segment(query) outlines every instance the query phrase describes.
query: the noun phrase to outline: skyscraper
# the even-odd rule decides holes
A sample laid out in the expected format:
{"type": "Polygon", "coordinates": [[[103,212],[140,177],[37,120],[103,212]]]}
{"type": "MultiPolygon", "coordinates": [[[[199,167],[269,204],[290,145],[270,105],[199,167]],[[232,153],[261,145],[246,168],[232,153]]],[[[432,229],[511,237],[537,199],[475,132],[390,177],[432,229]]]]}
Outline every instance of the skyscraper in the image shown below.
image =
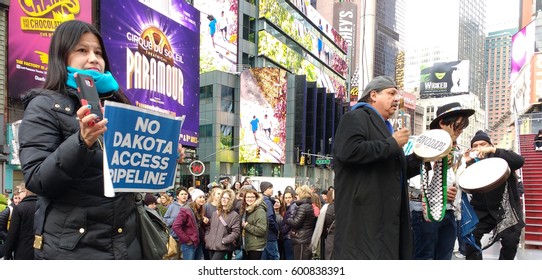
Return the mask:
{"type": "Polygon", "coordinates": [[[510,58],[512,39],[512,35],[516,33],[518,29],[515,28],[490,32],[485,40],[485,58],[484,75],[487,80],[486,85],[487,97],[482,98],[482,102],[487,108],[487,124],[490,136],[494,143],[499,146],[505,148],[511,148],[512,140],[507,131],[507,125],[510,123],[511,117],[509,92],[508,88],[510,75],[510,58]]]}

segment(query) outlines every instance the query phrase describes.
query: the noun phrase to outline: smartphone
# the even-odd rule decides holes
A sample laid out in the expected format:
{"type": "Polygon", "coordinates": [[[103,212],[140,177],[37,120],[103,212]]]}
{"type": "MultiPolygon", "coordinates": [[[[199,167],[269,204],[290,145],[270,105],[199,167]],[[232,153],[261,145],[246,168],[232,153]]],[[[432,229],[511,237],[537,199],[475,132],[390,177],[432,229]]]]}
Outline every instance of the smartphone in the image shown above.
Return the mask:
{"type": "MultiPolygon", "coordinates": [[[[91,113],[96,114],[99,118],[95,121],[98,121],[103,118],[99,96],[96,88],[94,80],[92,76],[79,73],[75,73],[74,76],[77,84],[77,88],[80,98],[82,106],[91,105],[91,113]]],[[[94,126],[94,122],[90,123],[89,122],[89,126],[94,126]]]]}

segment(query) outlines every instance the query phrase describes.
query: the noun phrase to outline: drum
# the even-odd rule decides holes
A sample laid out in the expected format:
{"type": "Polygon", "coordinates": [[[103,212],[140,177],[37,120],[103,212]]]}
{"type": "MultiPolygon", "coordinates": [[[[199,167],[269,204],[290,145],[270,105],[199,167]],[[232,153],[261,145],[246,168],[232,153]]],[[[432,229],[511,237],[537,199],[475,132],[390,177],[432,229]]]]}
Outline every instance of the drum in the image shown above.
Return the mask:
{"type": "Polygon", "coordinates": [[[452,147],[452,140],[448,132],[444,130],[440,129],[434,129],[432,130],[428,130],[418,136],[414,143],[413,152],[420,157],[424,159],[425,162],[435,161],[442,158],[447,155],[451,151],[452,147]]]}
{"type": "Polygon", "coordinates": [[[459,178],[458,183],[462,190],[468,193],[482,193],[490,191],[505,183],[511,173],[508,163],[502,158],[493,157],[481,160],[473,164],[466,168],[459,178]]]}

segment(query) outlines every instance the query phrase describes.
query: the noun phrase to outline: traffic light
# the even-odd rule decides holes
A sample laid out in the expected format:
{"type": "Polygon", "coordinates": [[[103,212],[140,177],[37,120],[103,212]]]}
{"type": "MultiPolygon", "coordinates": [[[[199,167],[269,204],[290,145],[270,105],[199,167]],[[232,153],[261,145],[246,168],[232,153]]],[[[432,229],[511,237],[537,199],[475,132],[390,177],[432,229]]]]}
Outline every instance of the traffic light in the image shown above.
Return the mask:
{"type": "Polygon", "coordinates": [[[256,157],[259,158],[260,156],[260,148],[259,146],[256,150],[256,157]]]}
{"type": "Polygon", "coordinates": [[[305,157],[306,156],[302,155],[300,157],[299,165],[303,166],[304,164],[305,166],[305,157]]]}

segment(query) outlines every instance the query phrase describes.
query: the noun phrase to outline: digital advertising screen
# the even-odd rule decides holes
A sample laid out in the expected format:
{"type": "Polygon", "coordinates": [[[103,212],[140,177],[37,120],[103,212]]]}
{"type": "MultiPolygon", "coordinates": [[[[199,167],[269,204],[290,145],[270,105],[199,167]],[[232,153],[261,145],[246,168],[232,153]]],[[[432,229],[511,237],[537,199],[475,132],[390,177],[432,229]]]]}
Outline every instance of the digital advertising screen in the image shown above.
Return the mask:
{"type": "Polygon", "coordinates": [[[287,82],[286,71],[279,68],[263,67],[265,68],[253,68],[246,70],[241,73],[240,91],[240,126],[239,163],[285,163],[286,127],[286,112],[287,82]]]}
{"type": "Polygon", "coordinates": [[[181,131],[180,143],[187,146],[196,147],[199,141],[199,70],[199,42],[200,37],[199,22],[199,11],[182,0],[155,0],[151,1],[123,0],[101,1],[101,12],[100,21],[101,29],[110,62],[113,75],[133,105],[154,111],[178,117],[186,116],[181,131]]]}
{"type": "Polygon", "coordinates": [[[57,26],[66,21],[75,19],[87,22],[92,22],[92,1],[67,0],[63,1],[47,0],[37,1],[11,0],[9,10],[8,43],[9,47],[8,52],[8,80],[10,81],[8,89],[9,97],[18,99],[27,90],[32,88],[41,87],[45,81],[48,65],[48,54],[50,38],[57,26]]]}

